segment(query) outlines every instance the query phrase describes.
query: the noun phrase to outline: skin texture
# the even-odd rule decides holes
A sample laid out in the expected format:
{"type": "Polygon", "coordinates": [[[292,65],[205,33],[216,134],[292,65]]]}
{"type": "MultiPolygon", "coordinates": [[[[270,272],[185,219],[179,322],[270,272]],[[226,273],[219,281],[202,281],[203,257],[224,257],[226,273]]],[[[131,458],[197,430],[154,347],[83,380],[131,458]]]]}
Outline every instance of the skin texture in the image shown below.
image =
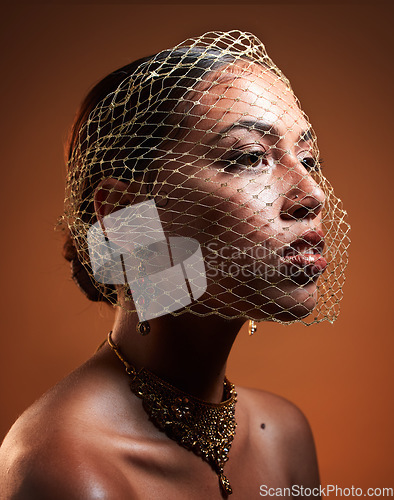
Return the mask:
{"type": "MultiPolygon", "coordinates": [[[[204,246],[216,235],[214,221],[230,212],[221,224],[237,230],[228,231],[222,244],[241,249],[259,243],[269,250],[261,265],[279,268],[281,249],[309,230],[319,230],[324,194],[300,161],[311,154],[311,145],[298,139],[309,127],[289,91],[272,74],[252,74],[236,79],[237,85],[219,84],[199,100],[191,111],[190,130],[161,158],[154,196],[170,186],[176,186],[168,196],[168,203],[159,213],[164,229],[174,234],[197,237],[204,246]],[[233,149],[244,154],[257,149],[270,151],[263,159],[253,163],[253,170],[227,168],[225,155],[233,149]],[[242,118],[275,122],[277,132],[263,135],[255,130],[236,128],[218,136],[217,127],[224,129],[242,118]],[[263,188],[268,182],[273,186],[268,196],[263,188]],[[304,217],[293,215],[302,208],[304,217]],[[203,110],[214,103],[207,114],[203,110]],[[172,169],[164,168],[171,161],[172,169]]],[[[208,464],[167,437],[149,421],[140,401],[130,390],[124,367],[106,343],[94,356],[45,395],[20,417],[7,436],[0,450],[0,487],[5,499],[35,500],[148,499],[221,499],[217,477],[208,464]]],[[[312,488],[318,486],[319,480],[313,440],[307,421],[298,409],[280,397],[261,391],[237,388],[238,400],[236,409],[237,431],[224,471],[233,487],[233,500],[259,497],[260,485],[285,488],[294,484],[312,488]]],[[[145,367],[183,391],[210,402],[221,402],[227,358],[244,318],[224,319],[218,316],[200,317],[189,313],[176,317],[168,315],[150,321],[151,331],[145,338],[136,333],[137,316],[128,313],[126,304],[117,310],[112,339],[119,345],[124,356],[137,368],[145,367]]],[[[257,320],[273,313],[286,320],[287,308],[300,317],[313,309],[316,279],[303,286],[274,272],[271,277],[263,280],[249,274],[237,286],[237,293],[231,292],[231,276],[222,280],[222,306],[228,312],[253,309],[257,320]],[[250,295],[252,287],[265,293],[250,295]],[[248,300],[243,298],[248,289],[248,300]]],[[[114,210],[146,199],[140,191],[115,179],[106,179],[96,190],[95,207],[99,221],[114,210]]],[[[210,292],[215,292],[218,286],[212,278],[208,284],[210,292]]]]}

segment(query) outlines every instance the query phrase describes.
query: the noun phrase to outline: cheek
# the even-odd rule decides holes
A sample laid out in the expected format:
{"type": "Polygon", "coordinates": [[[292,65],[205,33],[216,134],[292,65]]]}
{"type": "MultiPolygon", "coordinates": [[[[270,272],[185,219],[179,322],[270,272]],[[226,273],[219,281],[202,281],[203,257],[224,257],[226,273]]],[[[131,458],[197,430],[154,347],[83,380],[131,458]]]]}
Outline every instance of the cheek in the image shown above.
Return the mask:
{"type": "MultiPolygon", "coordinates": [[[[262,199],[262,194],[255,198],[251,193],[242,188],[227,187],[225,183],[220,183],[207,181],[202,183],[199,181],[188,179],[175,186],[168,182],[159,189],[157,197],[160,217],[167,231],[176,233],[180,235],[194,237],[202,243],[209,236],[223,242],[235,242],[240,238],[244,238],[254,241],[258,232],[259,234],[257,241],[272,235],[273,227],[272,221],[277,219],[278,208],[276,203],[262,199]]],[[[272,199],[267,196],[266,200],[272,199]]]]}
{"type": "Polygon", "coordinates": [[[250,267],[256,262],[275,265],[276,261],[275,250],[283,245],[279,218],[281,198],[275,188],[270,175],[264,174],[258,176],[243,175],[237,176],[217,172],[208,165],[203,166],[181,165],[173,161],[171,173],[168,169],[159,173],[155,190],[153,194],[158,202],[159,215],[164,229],[168,235],[184,236],[196,239],[203,248],[204,256],[219,261],[225,262],[227,266],[231,264],[250,267]]]}

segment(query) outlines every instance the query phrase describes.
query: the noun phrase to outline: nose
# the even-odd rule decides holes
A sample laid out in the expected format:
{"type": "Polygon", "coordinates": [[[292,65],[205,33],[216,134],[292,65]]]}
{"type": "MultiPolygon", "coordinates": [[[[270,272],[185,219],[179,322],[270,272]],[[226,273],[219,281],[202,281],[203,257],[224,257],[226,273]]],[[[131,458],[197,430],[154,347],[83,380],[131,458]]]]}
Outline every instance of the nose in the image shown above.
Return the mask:
{"type": "Polygon", "coordinates": [[[315,219],[321,213],[325,200],[325,195],[318,183],[314,180],[309,172],[300,164],[287,173],[290,176],[287,190],[283,197],[283,202],[281,210],[281,216],[282,220],[302,220],[315,219]]]}

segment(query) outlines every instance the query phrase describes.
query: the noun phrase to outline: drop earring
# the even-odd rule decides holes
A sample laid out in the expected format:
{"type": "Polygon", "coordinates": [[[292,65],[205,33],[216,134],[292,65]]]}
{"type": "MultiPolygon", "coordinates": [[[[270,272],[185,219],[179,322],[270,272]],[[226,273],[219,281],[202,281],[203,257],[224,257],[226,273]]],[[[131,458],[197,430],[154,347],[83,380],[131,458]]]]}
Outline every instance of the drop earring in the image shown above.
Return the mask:
{"type": "Polygon", "coordinates": [[[148,321],[141,321],[143,322],[138,322],[136,326],[136,331],[143,336],[148,335],[151,329],[150,330],[150,325],[148,321]]]}
{"type": "Polygon", "coordinates": [[[248,330],[249,336],[255,335],[254,334],[257,330],[257,325],[255,321],[253,320],[249,320],[249,328],[248,330]]]}

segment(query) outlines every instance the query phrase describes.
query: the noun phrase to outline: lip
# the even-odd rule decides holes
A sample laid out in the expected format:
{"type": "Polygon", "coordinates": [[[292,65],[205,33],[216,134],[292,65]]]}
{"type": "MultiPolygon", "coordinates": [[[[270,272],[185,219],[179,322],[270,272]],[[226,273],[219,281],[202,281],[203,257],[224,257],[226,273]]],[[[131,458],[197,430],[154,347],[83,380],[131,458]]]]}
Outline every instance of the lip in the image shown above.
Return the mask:
{"type": "Polygon", "coordinates": [[[299,276],[310,277],[314,277],[323,273],[328,264],[323,254],[325,244],[324,237],[324,233],[319,229],[308,230],[295,240],[281,249],[280,262],[284,267],[285,274],[294,277],[299,276]]]}

